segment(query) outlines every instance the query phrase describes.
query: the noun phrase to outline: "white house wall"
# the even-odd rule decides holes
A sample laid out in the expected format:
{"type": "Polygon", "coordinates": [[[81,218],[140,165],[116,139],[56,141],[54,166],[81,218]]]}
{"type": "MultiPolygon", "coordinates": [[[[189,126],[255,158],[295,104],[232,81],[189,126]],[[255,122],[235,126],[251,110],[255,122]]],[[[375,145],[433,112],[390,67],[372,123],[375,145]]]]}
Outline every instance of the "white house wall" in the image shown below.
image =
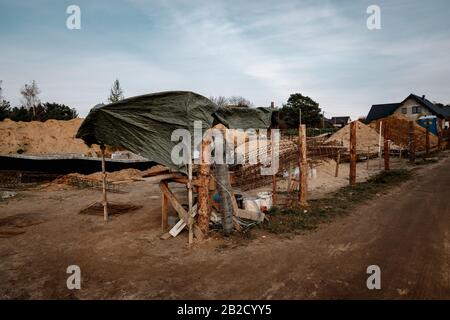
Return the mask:
{"type": "Polygon", "coordinates": [[[414,99],[410,98],[405,101],[396,109],[394,113],[400,115],[406,116],[407,117],[411,120],[416,120],[421,116],[428,115],[432,115],[432,113],[426,108],[417,103],[414,99]],[[415,106],[420,107],[420,113],[417,114],[413,114],[412,110],[415,106]],[[407,108],[407,113],[405,114],[402,113],[402,108],[407,108]]]}

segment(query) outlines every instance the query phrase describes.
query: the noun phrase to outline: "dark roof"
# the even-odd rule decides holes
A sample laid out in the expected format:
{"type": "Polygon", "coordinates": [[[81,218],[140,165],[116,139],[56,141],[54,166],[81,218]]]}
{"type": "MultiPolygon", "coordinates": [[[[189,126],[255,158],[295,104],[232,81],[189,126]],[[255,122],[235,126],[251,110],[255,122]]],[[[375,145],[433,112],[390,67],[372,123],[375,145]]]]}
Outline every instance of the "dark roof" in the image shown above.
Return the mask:
{"type": "Polygon", "coordinates": [[[414,94],[410,94],[402,103],[408,99],[411,98],[413,99],[421,105],[425,107],[430,110],[433,114],[439,117],[444,118],[450,117],[450,107],[447,106],[443,107],[436,105],[424,97],[420,97],[414,94]]]}
{"type": "Polygon", "coordinates": [[[366,122],[370,122],[382,118],[386,117],[392,114],[400,105],[400,103],[392,103],[388,104],[382,104],[372,105],[372,106],[366,118],[366,122]]]}
{"type": "Polygon", "coordinates": [[[347,124],[349,122],[350,118],[349,116],[343,116],[339,117],[332,117],[331,120],[333,124],[347,124]]]}
{"type": "Polygon", "coordinates": [[[441,118],[450,118],[450,106],[446,106],[442,107],[435,104],[430,101],[424,97],[419,96],[414,94],[410,94],[409,96],[399,103],[373,105],[366,119],[367,123],[382,118],[386,117],[390,115],[402,104],[409,99],[414,99],[417,103],[426,108],[434,115],[441,118]]]}

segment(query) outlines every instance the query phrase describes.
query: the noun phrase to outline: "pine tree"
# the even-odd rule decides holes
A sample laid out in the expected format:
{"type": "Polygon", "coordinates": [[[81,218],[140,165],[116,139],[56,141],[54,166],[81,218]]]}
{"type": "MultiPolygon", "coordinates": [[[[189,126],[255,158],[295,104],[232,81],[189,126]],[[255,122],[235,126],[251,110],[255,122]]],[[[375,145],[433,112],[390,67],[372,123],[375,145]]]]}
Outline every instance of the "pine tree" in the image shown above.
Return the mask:
{"type": "Polygon", "coordinates": [[[112,87],[110,91],[110,95],[108,99],[108,100],[110,103],[114,103],[124,99],[123,91],[120,85],[120,83],[118,79],[117,78],[114,82],[112,87]]]}

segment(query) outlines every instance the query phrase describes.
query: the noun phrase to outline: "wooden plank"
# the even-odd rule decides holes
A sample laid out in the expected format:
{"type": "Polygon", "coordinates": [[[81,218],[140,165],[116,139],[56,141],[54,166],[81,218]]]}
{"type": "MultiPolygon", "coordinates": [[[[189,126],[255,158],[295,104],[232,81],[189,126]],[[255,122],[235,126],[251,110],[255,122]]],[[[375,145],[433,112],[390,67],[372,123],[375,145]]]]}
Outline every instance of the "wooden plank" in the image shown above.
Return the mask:
{"type": "MultiPolygon", "coordinates": [[[[178,222],[169,232],[173,237],[176,237],[187,225],[186,220],[182,219],[181,218],[178,222]]],[[[192,207],[192,211],[190,211],[191,218],[196,216],[195,215],[197,214],[197,205],[195,205],[192,207]]]]}
{"type": "Polygon", "coordinates": [[[187,212],[181,205],[176,198],[169,188],[167,182],[165,181],[161,181],[160,184],[160,188],[166,197],[169,202],[176,211],[179,216],[179,218],[187,222],[188,221],[188,217],[187,212]]]}

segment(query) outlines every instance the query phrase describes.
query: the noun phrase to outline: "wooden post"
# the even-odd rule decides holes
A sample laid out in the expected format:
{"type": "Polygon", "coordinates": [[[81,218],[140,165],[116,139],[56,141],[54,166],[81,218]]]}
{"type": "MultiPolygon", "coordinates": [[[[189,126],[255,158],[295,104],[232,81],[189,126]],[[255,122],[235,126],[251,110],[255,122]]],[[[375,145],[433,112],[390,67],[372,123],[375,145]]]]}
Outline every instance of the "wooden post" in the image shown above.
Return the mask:
{"type": "Polygon", "coordinates": [[[415,125],[414,121],[410,121],[409,124],[409,152],[410,162],[413,163],[415,162],[415,125]]]}
{"type": "Polygon", "coordinates": [[[340,150],[338,150],[337,155],[336,164],[335,173],[335,177],[338,177],[339,172],[340,156],[340,150]]]}
{"type": "Polygon", "coordinates": [[[201,160],[198,171],[198,179],[200,184],[198,188],[198,213],[197,224],[199,228],[203,233],[206,236],[209,231],[210,210],[209,201],[209,185],[210,165],[209,160],[210,156],[208,155],[209,149],[210,140],[204,139],[202,141],[200,154],[201,160]]]}
{"type": "Polygon", "coordinates": [[[163,232],[167,229],[168,223],[168,201],[167,196],[163,193],[165,192],[161,192],[161,204],[162,216],[161,227],[163,232]]]}
{"type": "Polygon", "coordinates": [[[430,135],[429,126],[427,123],[426,130],[426,156],[428,156],[430,152],[430,135]]]}
{"type": "Polygon", "coordinates": [[[193,202],[192,181],[192,156],[189,160],[188,167],[188,182],[187,186],[188,190],[188,209],[189,207],[188,214],[188,228],[189,232],[188,237],[188,242],[189,246],[192,245],[193,241],[193,223],[192,212],[193,202]]]}
{"type": "Polygon", "coordinates": [[[299,191],[298,198],[299,206],[307,206],[307,195],[306,197],[307,189],[307,160],[306,153],[307,149],[306,142],[306,125],[299,125],[299,157],[298,161],[299,169],[299,191]]]}
{"type": "Polygon", "coordinates": [[[387,122],[384,127],[384,168],[386,171],[390,170],[390,149],[389,142],[390,144],[389,137],[389,132],[387,122]]]}
{"type": "Polygon", "coordinates": [[[381,162],[382,148],[381,150],[382,136],[383,123],[384,122],[380,121],[379,132],[379,136],[378,157],[379,168],[381,171],[381,162]]]}
{"type": "Polygon", "coordinates": [[[356,183],[356,164],[357,160],[356,147],[356,137],[357,121],[353,121],[350,125],[350,166],[349,179],[350,185],[355,185],[356,183]]]}
{"type": "MultiPolygon", "coordinates": [[[[276,206],[277,200],[277,187],[276,172],[274,172],[274,174],[272,176],[272,198],[273,206],[276,206]]],[[[275,161],[275,142],[274,135],[272,129],[271,130],[271,165],[273,169],[273,164],[275,161]]]]}
{"type": "Polygon", "coordinates": [[[370,154],[370,146],[368,146],[367,159],[366,169],[369,170],[369,166],[370,154]]]}
{"type": "Polygon", "coordinates": [[[107,221],[108,219],[107,197],[106,186],[106,174],[105,157],[104,150],[105,152],[105,147],[103,144],[100,146],[101,152],[101,156],[102,176],[102,183],[103,201],[104,221],[107,221]]]}
{"type": "Polygon", "coordinates": [[[438,119],[438,151],[440,152],[442,148],[442,129],[443,131],[442,119],[438,119]]]}

